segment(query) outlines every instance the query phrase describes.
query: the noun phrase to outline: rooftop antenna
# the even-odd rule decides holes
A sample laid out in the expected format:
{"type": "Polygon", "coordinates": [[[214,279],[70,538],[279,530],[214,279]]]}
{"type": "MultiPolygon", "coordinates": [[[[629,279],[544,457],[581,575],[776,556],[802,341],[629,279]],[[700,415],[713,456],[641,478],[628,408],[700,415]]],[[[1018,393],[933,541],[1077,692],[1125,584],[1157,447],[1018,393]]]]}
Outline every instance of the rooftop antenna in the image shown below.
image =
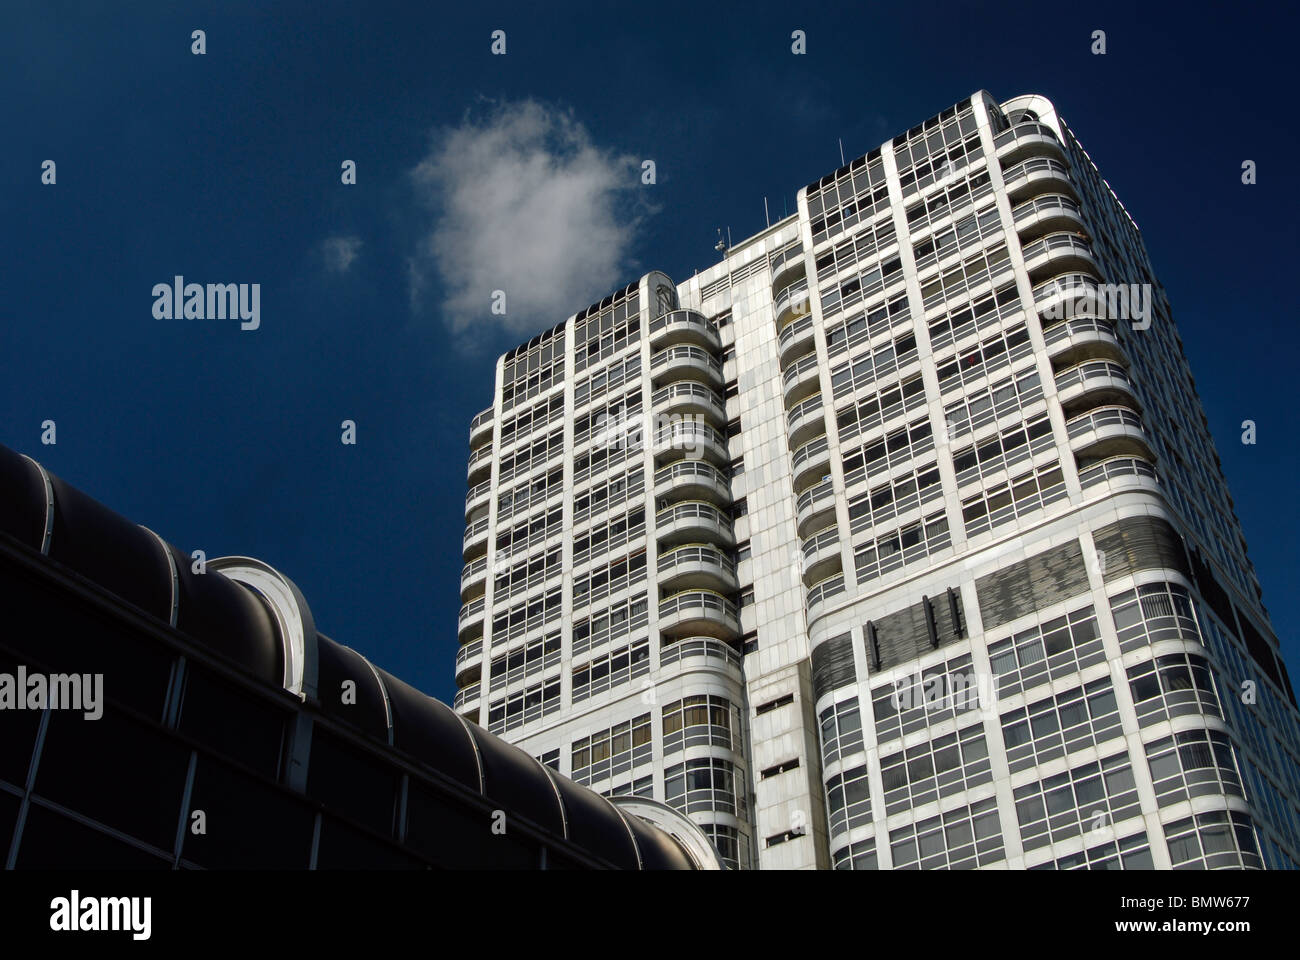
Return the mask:
{"type": "Polygon", "coordinates": [[[764,200],[766,226],[770,227],[770,216],[768,206],[768,199],[765,195],[764,200]]]}
{"type": "Polygon", "coordinates": [[[727,247],[727,242],[723,239],[721,227],[717,229],[718,236],[718,240],[715,245],[715,250],[724,254],[727,247]]]}
{"type": "Polygon", "coordinates": [[[727,230],[727,244],[728,250],[732,245],[732,243],[730,227],[728,225],[727,230]]]}
{"type": "Polygon", "coordinates": [[[842,138],[838,138],[839,142],[839,149],[841,162],[841,166],[845,165],[845,160],[842,141],[842,138]]]}

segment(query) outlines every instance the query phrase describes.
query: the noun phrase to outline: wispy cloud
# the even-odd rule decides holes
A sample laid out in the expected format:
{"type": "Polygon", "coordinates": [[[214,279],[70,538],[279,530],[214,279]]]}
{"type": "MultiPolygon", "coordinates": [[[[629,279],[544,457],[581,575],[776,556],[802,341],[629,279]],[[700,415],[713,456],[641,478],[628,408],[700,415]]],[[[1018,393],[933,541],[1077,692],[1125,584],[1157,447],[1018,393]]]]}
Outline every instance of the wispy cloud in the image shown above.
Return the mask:
{"type": "Polygon", "coordinates": [[[322,242],[321,251],[327,269],[336,273],[346,273],[357,258],[363,245],[363,241],[358,236],[340,236],[336,235],[327,238],[322,242]]]}
{"type": "Polygon", "coordinates": [[[632,212],[632,192],[640,183],[635,159],[595,146],[585,128],[568,112],[531,101],[497,106],[486,115],[434,133],[429,153],[411,173],[418,197],[434,217],[409,262],[412,304],[417,311],[440,311],[446,325],[462,339],[477,339],[478,332],[501,328],[524,337],[553,325],[621,283],[639,219],[632,212]],[[505,292],[505,315],[492,313],[495,290],[505,292]],[[430,288],[436,278],[440,299],[437,307],[430,303],[430,288]]]}

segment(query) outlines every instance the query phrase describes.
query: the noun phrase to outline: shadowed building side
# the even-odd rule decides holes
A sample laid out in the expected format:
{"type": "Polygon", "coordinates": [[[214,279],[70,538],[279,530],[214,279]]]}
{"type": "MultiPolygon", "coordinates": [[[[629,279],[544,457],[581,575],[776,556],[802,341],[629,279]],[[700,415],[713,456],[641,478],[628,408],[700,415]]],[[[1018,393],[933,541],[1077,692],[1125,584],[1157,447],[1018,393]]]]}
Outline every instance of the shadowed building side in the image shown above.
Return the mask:
{"type": "Polygon", "coordinates": [[[34,461],[0,446],[0,599],[8,621],[0,637],[0,847],[7,867],[276,868],[541,868],[718,869],[721,865],[704,834],[677,812],[651,801],[626,810],[563,777],[316,630],[308,604],[291,581],[258,560],[234,557],[211,560],[200,574],[189,556],[46,472],[34,461]]]}

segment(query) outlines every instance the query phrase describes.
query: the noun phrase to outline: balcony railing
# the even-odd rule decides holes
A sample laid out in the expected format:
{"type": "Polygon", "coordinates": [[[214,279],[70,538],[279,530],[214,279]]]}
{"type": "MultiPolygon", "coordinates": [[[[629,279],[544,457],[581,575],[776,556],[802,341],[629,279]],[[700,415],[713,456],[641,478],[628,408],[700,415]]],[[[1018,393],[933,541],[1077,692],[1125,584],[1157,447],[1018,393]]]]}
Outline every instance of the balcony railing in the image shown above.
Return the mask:
{"type": "Polygon", "coordinates": [[[1143,424],[1137,413],[1128,408],[1120,406],[1109,406],[1099,408],[1069,420],[1066,425],[1069,438],[1074,439],[1090,432],[1108,427],[1125,427],[1139,430],[1143,430],[1143,424]]]}
{"type": "Polygon", "coordinates": [[[481,683],[475,683],[457,692],[454,697],[453,702],[453,709],[459,712],[468,705],[478,700],[481,695],[481,683]]]}
{"type": "Polygon", "coordinates": [[[710,574],[722,581],[734,584],[736,575],[735,562],[727,553],[711,545],[690,545],[676,548],[661,555],[657,563],[657,571],[660,579],[669,579],[676,571],[684,574],[697,573],[710,574]]]}
{"type": "Polygon", "coordinates": [[[1045,256],[1055,257],[1069,255],[1096,263],[1095,255],[1090,244],[1073,234],[1059,232],[1047,235],[1026,245],[1023,249],[1024,260],[1027,266],[1035,259],[1045,256]]]}
{"type": "Polygon", "coordinates": [[[467,514],[471,512],[480,502],[488,497],[491,489],[491,479],[481,482],[470,489],[465,498],[465,509],[467,514]]]}
{"type": "Polygon", "coordinates": [[[792,455],[792,466],[794,474],[798,474],[802,467],[809,462],[815,462],[824,454],[828,453],[829,445],[827,437],[822,436],[798,447],[792,455]]]}
{"type": "Polygon", "coordinates": [[[688,406],[693,409],[710,411],[723,422],[727,421],[724,402],[716,392],[698,383],[686,382],[672,384],[657,391],[652,396],[652,404],[654,408],[688,406]]]}
{"type": "Polygon", "coordinates": [[[809,563],[816,554],[829,547],[840,544],[838,528],[832,527],[803,542],[801,549],[805,563],[809,563]]]}
{"type": "Polygon", "coordinates": [[[813,323],[812,317],[808,316],[795,321],[782,329],[778,337],[778,350],[783,362],[786,358],[787,351],[799,342],[805,339],[811,339],[813,323]]]}
{"type": "Polygon", "coordinates": [[[650,366],[652,372],[659,371],[669,365],[683,365],[687,367],[698,367],[706,369],[715,374],[718,379],[722,378],[721,364],[711,353],[699,347],[691,345],[675,345],[659,351],[652,356],[650,366]]]}
{"type": "Polygon", "coordinates": [[[1118,349],[1118,340],[1113,323],[1109,321],[1091,317],[1081,317],[1052,325],[1044,331],[1044,341],[1050,356],[1062,352],[1051,349],[1059,344],[1073,346],[1088,343],[1105,343],[1113,345],[1118,349]]]}
{"type": "Polygon", "coordinates": [[[1075,273],[1054,277],[1035,286],[1032,291],[1035,304],[1039,305],[1056,295],[1077,299],[1085,298],[1095,302],[1098,292],[1098,284],[1097,280],[1085,274],[1075,273]]]}
{"type": "Polygon", "coordinates": [[[1027,200],[1017,205],[1012,211],[1013,220],[1018,224],[1038,214],[1051,214],[1063,211],[1081,220],[1082,216],[1079,205],[1068,197],[1058,194],[1050,194],[1027,200]]]}
{"type": "Polygon", "coordinates": [[[691,637],[664,644],[660,651],[660,666],[666,666],[689,658],[698,657],[716,661],[738,671],[742,669],[743,661],[741,655],[728,644],[718,639],[707,637],[691,637]]]}
{"type": "Polygon", "coordinates": [[[809,314],[811,310],[809,286],[806,277],[790,285],[776,297],[773,306],[778,328],[782,328],[787,320],[802,317],[809,314]]]}
{"type": "Polygon", "coordinates": [[[1079,471],[1080,484],[1083,489],[1107,481],[1129,477],[1143,478],[1159,483],[1157,472],[1151,464],[1139,458],[1122,456],[1110,458],[1079,471]]]}
{"type": "Polygon", "coordinates": [[[667,313],[652,321],[649,328],[651,342],[658,342],[666,337],[679,333],[686,335],[715,349],[719,346],[719,338],[717,330],[713,323],[701,313],[688,309],[679,309],[667,313]]]}
{"type": "Polygon", "coordinates": [[[702,612],[705,619],[730,621],[734,625],[738,616],[735,604],[720,594],[711,591],[689,590],[661,600],[658,613],[660,621],[671,621],[679,617],[702,612]]]}
{"type": "Polygon", "coordinates": [[[1091,360],[1066,370],[1056,376],[1056,386],[1059,393],[1070,387],[1093,380],[1109,378],[1119,381],[1131,389],[1132,384],[1124,368],[1118,364],[1105,360],[1091,360]]]}
{"type": "Polygon", "coordinates": [[[708,424],[698,421],[685,420],[676,422],[659,430],[655,438],[655,455],[671,451],[698,452],[708,452],[711,448],[715,455],[721,457],[727,456],[727,441],[725,436],[708,424]]]}
{"type": "Polygon", "coordinates": [[[480,597],[462,606],[458,620],[458,629],[463,630],[477,620],[482,618],[485,606],[485,598],[480,597]]]}
{"type": "Polygon", "coordinates": [[[1063,182],[1073,189],[1073,183],[1067,167],[1059,161],[1049,158],[1031,158],[1009,168],[1004,173],[1004,182],[1008,191],[1012,191],[1023,181],[1027,181],[1031,178],[1047,178],[1063,182]]]}
{"type": "Polygon", "coordinates": [[[729,492],[729,484],[724,472],[706,461],[696,460],[682,460],[660,469],[654,474],[654,483],[656,488],[676,480],[688,480],[701,481],[706,485],[720,487],[724,491],[729,492]]]}
{"type": "Polygon", "coordinates": [[[467,527],[463,536],[463,546],[467,546],[477,538],[486,532],[489,524],[489,518],[484,516],[467,527]]]}
{"type": "Polygon", "coordinates": [[[481,657],[483,650],[483,642],[482,638],[478,638],[463,646],[458,650],[456,658],[456,668],[458,672],[462,669],[473,659],[477,657],[481,657]]]}
{"type": "Polygon", "coordinates": [[[807,599],[808,619],[813,619],[821,615],[823,611],[820,608],[824,602],[837,595],[844,592],[845,588],[844,578],[842,574],[838,574],[820,582],[808,590],[807,599]]]}
{"type": "Polygon", "coordinates": [[[482,557],[463,566],[460,582],[462,590],[472,581],[478,577],[485,574],[487,564],[486,557],[482,557]]]}
{"type": "Polygon", "coordinates": [[[1047,125],[1033,121],[1018,124],[998,135],[995,139],[995,150],[999,150],[1011,144],[1029,137],[1044,137],[1059,144],[1059,141],[1054,131],[1047,125]]]}
{"type": "Polygon", "coordinates": [[[732,530],[730,516],[711,504],[700,501],[689,501],[684,503],[676,504],[656,513],[656,530],[658,535],[666,535],[674,531],[665,529],[671,526],[675,528],[684,526],[719,533],[728,543],[734,536],[732,530]]]}

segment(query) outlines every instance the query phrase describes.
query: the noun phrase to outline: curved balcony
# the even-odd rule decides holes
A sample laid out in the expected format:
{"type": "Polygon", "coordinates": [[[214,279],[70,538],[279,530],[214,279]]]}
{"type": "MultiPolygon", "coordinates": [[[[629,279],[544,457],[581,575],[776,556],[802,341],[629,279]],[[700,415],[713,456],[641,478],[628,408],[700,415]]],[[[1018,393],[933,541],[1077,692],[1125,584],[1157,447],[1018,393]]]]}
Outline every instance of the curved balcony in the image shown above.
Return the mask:
{"type": "Polygon", "coordinates": [[[480,483],[470,489],[466,496],[465,503],[465,515],[467,522],[474,521],[487,516],[490,498],[491,486],[491,481],[487,480],[480,483]]]}
{"type": "Polygon", "coordinates": [[[723,639],[736,639],[740,633],[738,614],[735,604],[720,594],[711,591],[693,590],[672,595],[660,601],[658,613],[660,631],[671,637],[684,638],[688,636],[703,635],[723,639]]]}
{"type": "Polygon", "coordinates": [[[477,683],[456,692],[453,701],[453,709],[467,719],[477,723],[479,711],[479,704],[481,696],[481,684],[477,683]]]}
{"type": "Polygon", "coordinates": [[[490,407],[478,413],[471,421],[469,441],[471,449],[475,449],[485,443],[491,441],[494,430],[494,408],[490,407]]]}
{"type": "Polygon", "coordinates": [[[1080,465],[1079,476],[1081,487],[1086,489],[1102,483],[1144,486],[1159,486],[1159,481],[1155,467],[1144,459],[1130,456],[1120,456],[1080,465]]]}
{"type": "Polygon", "coordinates": [[[671,550],[660,555],[657,562],[658,579],[661,586],[677,590],[693,588],[702,588],[724,593],[734,593],[738,588],[734,561],[728,553],[710,544],[689,544],[671,550]]]}
{"type": "Polygon", "coordinates": [[[725,474],[711,463],[701,460],[682,460],[656,471],[654,478],[654,494],[657,500],[702,500],[721,505],[730,505],[732,498],[729,483],[725,474]]]}
{"type": "Polygon", "coordinates": [[[817,619],[827,611],[827,602],[832,598],[845,591],[845,582],[842,574],[837,574],[824,580],[809,588],[806,601],[807,619],[809,623],[817,619]]]}
{"type": "Polygon", "coordinates": [[[1036,311],[1044,323],[1084,315],[1095,315],[1095,307],[1100,294],[1098,280],[1086,274],[1072,273],[1054,277],[1034,286],[1032,292],[1036,311]]]}
{"type": "Polygon", "coordinates": [[[778,336],[778,352],[779,362],[782,368],[788,366],[791,361],[815,349],[812,317],[808,316],[798,320],[782,329],[778,336]]]}
{"type": "Polygon", "coordinates": [[[1062,194],[1048,194],[1024,201],[1012,210],[1012,217],[1022,244],[1054,231],[1085,232],[1086,228],[1081,209],[1075,201],[1062,194]]]}
{"type": "Polygon", "coordinates": [[[730,464],[726,437],[716,429],[703,421],[681,420],[664,426],[656,431],[654,453],[658,466],[678,460],[691,459],[695,460],[707,458],[722,467],[730,464]]]}
{"type": "Polygon", "coordinates": [[[785,370],[782,376],[783,398],[787,409],[821,389],[818,359],[814,352],[800,359],[785,370]]]}
{"type": "Polygon", "coordinates": [[[652,382],[657,386],[677,380],[693,380],[702,382],[721,389],[724,382],[721,364],[712,353],[696,346],[688,344],[668,347],[659,351],[652,356],[650,364],[652,382]]]}
{"type": "Polygon", "coordinates": [[[1109,359],[1121,362],[1124,358],[1114,326],[1110,321],[1091,317],[1079,317],[1047,327],[1043,333],[1048,356],[1063,366],[1071,366],[1089,359],[1109,359]]]}
{"type": "Polygon", "coordinates": [[[471,454],[468,463],[467,475],[468,483],[473,486],[490,478],[493,449],[491,443],[480,447],[471,454]]]}
{"type": "Polygon", "coordinates": [[[1064,161],[1066,157],[1064,150],[1054,131],[1046,125],[1038,122],[1030,121],[1018,124],[998,135],[995,141],[995,151],[998,158],[1004,165],[1011,164],[1029,156],[1050,156],[1064,161]]]}
{"type": "Polygon", "coordinates": [[[463,559],[469,561],[485,554],[487,548],[489,519],[485,516],[475,521],[467,527],[463,536],[463,559]]]}
{"type": "Polygon", "coordinates": [[[1010,199],[1014,205],[1023,199],[1048,193],[1064,193],[1076,200],[1078,196],[1066,165],[1055,159],[1042,157],[1029,159],[1004,169],[1004,182],[1010,199]]]}
{"type": "Polygon", "coordinates": [[[665,314],[650,323],[648,342],[653,350],[670,344],[693,344],[715,353],[721,349],[720,339],[716,326],[706,317],[697,311],[686,309],[678,309],[665,314]]]}
{"type": "Polygon", "coordinates": [[[462,602],[467,601],[483,595],[485,588],[487,564],[486,555],[464,565],[461,576],[460,585],[462,602]]]}
{"type": "Polygon", "coordinates": [[[788,411],[786,415],[787,423],[787,435],[790,449],[795,449],[819,435],[826,433],[822,396],[817,394],[803,401],[788,411]]]}
{"type": "Polygon", "coordinates": [[[800,494],[814,484],[820,482],[829,475],[829,437],[821,436],[796,449],[792,456],[792,483],[795,494],[800,494]]]}
{"type": "Polygon", "coordinates": [[[806,585],[816,583],[842,571],[842,560],[838,527],[833,526],[802,542],[801,547],[803,578],[806,585]]]}
{"type": "Polygon", "coordinates": [[[661,548],[696,543],[721,544],[729,549],[736,544],[730,516],[713,505],[702,501],[688,501],[665,508],[656,514],[656,538],[661,548]]]}
{"type": "Polygon", "coordinates": [[[811,295],[806,277],[783,289],[774,299],[773,308],[778,330],[783,330],[790,322],[809,315],[811,311],[811,295]]]}
{"type": "Polygon", "coordinates": [[[1067,271],[1089,270],[1101,272],[1089,242],[1072,233],[1058,232],[1044,236],[1025,245],[1022,251],[1031,282],[1049,275],[1055,276],[1067,271]]]}
{"type": "Polygon", "coordinates": [[[805,276],[805,258],[801,243],[771,258],[770,266],[771,272],[771,286],[774,296],[801,277],[805,276]]]}
{"type": "Polygon", "coordinates": [[[832,479],[829,477],[807,490],[797,498],[797,529],[801,539],[806,538],[829,522],[834,523],[836,499],[832,479]]]}
{"type": "Polygon", "coordinates": [[[693,382],[673,383],[657,391],[652,396],[652,407],[655,413],[686,416],[703,416],[711,418],[716,425],[725,427],[727,421],[725,405],[721,396],[711,389],[701,384],[693,382]]]}
{"type": "Polygon", "coordinates": [[[483,642],[480,637],[459,648],[456,658],[455,674],[457,686],[463,688],[472,683],[477,682],[481,676],[481,669],[483,658],[483,642]]]}
{"type": "Polygon", "coordinates": [[[1136,456],[1153,462],[1156,458],[1147,441],[1141,419],[1135,411],[1125,406],[1110,405],[1096,408],[1071,419],[1065,423],[1071,449],[1080,457],[1102,460],[1123,456],[1136,456]]]}
{"type": "Polygon", "coordinates": [[[742,670],[743,658],[730,644],[712,637],[687,637],[661,645],[659,659],[661,668],[680,662],[685,670],[695,666],[715,666],[721,668],[734,679],[738,681],[742,680],[742,670]]]}
{"type": "Polygon", "coordinates": [[[1137,403],[1132,384],[1124,368],[1114,362],[1105,360],[1092,360],[1067,369],[1056,375],[1055,380],[1059,400],[1064,408],[1087,396],[1089,408],[1108,403],[1121,406],[1135,407],[1137,403]]]}
{"type": "Polygon", "coordinates": [[[462,644],[483,633],[485,602],[485,598],[481,597],[462,605],[458,620],[458,637],[462,644]]]}

